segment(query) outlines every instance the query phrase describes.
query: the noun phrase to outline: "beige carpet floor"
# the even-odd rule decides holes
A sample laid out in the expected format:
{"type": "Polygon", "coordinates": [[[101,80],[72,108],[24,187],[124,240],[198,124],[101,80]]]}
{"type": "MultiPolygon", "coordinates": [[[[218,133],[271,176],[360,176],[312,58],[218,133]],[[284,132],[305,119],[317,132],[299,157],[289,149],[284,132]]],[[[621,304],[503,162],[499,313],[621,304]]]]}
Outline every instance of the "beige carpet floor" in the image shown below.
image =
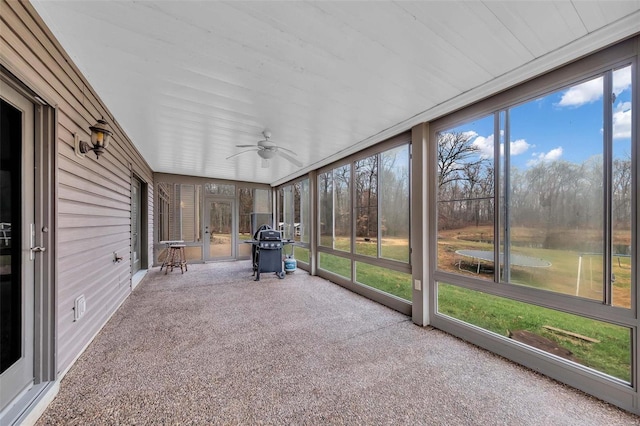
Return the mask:
{"type": "Polygon", "coordinates": [[[286,425],[619,425],[640,424],[639,418],[434,329],[418,327],[405,316],[300,270],[282,280],[263,272],[261,282],[252,281],[250,261],[191,265],[187,273],[174,272],[165,276],[157,267],[151,270],[62,380],[60,392],[39,421],[38,425],[248,425],[263,424],[286,425]]]}

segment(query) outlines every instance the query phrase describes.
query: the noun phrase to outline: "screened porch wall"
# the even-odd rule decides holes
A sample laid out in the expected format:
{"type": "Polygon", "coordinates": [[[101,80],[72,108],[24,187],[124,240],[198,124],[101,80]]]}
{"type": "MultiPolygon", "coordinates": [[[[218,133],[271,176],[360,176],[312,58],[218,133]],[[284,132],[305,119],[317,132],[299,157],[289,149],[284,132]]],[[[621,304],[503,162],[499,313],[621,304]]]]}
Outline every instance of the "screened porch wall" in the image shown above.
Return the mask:
{"type": "Polygon", "coordinates": [[[243,242],[251,239],[250,230],[250,213],[272,213],[271,201],[271,186],[263,184],[210,179],[190,176],[156,173],[154,177],[154,185],[156,189],[156,208],[154,212],[157,224],[154,234],[153,255],[154,265],[161,265],[167,253],[167,244],[161,241],[182,241],[185,246],[187,261],[193,263],[221,260],[246,259],[250,257],[250,246],[243,242]],[[219,220],[215,234],[209,227],[211,202],[230,206],[230,214],[219,220]],[[223,241],[223,250],[213,245],[213,241],[223,241]]]}

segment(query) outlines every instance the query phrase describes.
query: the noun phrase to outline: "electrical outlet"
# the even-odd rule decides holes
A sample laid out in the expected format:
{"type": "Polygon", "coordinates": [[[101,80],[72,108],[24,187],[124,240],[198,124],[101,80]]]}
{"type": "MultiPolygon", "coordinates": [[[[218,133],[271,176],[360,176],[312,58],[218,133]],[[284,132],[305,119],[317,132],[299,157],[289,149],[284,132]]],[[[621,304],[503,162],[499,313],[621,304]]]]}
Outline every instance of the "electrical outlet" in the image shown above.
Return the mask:
{"type": "Polygon", "coordinates": [[[86,300],[84,296],[85,295],[80,295],[75,299],[74,306],[74,321],[77,321],[85,314],[86,310],[86,300]]]}
{"type": "Polygon", "coordinates": [[[415,281],[414,279],[414,286],[415,290],[420,291],[421,289],[421,280],[416,279],[415,281]]]}

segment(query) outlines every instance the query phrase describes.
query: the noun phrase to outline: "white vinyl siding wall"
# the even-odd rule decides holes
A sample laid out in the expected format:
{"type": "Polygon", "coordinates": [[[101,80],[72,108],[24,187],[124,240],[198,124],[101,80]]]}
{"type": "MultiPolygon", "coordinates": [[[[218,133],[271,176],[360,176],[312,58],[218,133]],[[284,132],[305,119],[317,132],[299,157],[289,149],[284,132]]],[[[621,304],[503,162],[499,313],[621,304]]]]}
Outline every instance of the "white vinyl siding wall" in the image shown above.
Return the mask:
{"type": "MultiPolygon", "coordinates": [[[[57,160],[57,229],[53,230],[56,234],[58,243],[55,252],[57,265],[56,293],[57,329],[56,356],[58,374],[67,370],[73,362],[131,291],[131,266],[130,262],[131,178],[134,173],[147,185],[147,229],[152,230],[153,194],[152,171],[145,161],[33,9],[29,3],[2,1],[1,26],[2,51],[0,63],[56,109],[57,160]],[[103,116],[114,132],[108,151],[97,160],[91,151],[85,158],[76,157],[73,149],[75,132],[84,140],[89,140],[88,127],[103,116]],[[86,297],[86,314],[79,320],[74,322],[74,300],[81,295],[86,297]],[[123,261],[114,263],[114,252],[123,257],[123,261]]],[[[153,236],[148,232],[146,253],[152,253],[153,236]]],[[[153,262],[148,255],[142,263],[147,266],[153,262]]]]}

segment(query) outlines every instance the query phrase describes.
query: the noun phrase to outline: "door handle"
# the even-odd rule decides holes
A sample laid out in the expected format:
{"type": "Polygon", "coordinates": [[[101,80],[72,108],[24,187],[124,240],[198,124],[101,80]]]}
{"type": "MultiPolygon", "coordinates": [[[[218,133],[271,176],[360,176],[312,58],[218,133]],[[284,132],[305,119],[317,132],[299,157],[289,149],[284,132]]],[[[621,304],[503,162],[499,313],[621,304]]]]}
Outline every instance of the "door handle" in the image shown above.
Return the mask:
{"type": "Polygon", "coordinates": [[[31,261],[35,260],[35,253],[41,253],[46,251],[46,249],[45,247],[37,246],[36,247],[32,247],[30,250],[30,256],[29,256],[31,261]]]}

